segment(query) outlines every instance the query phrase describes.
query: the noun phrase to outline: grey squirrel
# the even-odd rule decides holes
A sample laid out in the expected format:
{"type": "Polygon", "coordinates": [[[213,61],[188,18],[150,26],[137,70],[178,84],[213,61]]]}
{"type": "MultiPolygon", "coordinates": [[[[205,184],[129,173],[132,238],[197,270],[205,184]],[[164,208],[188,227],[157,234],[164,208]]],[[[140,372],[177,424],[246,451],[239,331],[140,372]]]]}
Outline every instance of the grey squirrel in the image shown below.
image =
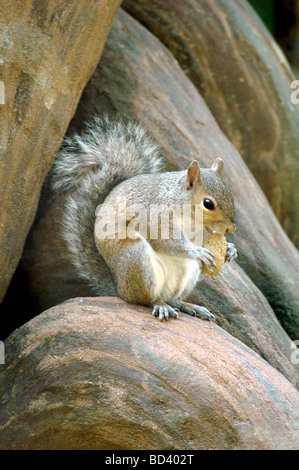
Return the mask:
{"type": "MultiPolygon", "coordinates": [[[[216,317],[204,307],[187,303],[183,300],[192,290],[199,278],[203,263],[211,270],[214,264],[213,255],[206,249],[193,243],[186,235],[181,216],[172,215],[172,227],[167,238],[161,237],[161,226],[157,236],[152,237],[148,227],[146,234],[141,232],[139,224],[135,224],[128,237],[127,230],[134,219],[126,210],[136,204],[143,207],[148,216],[150,207],[173,205],[177,207],[190,206],[191,223],[196,224],[195,215],[196,203],[202,210],[203,228],[206,232],[233,233],[235,229],[233,197],[230,190],[220,177],[223,169],[223,161],[218,157],[210,169],[202,169],[195,159],[185,171],[161,172],[161,163],[158,147],[138,123],[112,120],[105,117],[93,119],[81,136],[77,134],[65,140],[52,168],[52,186],[55,191],[66,192],[62,234],[79,275],[88,280],[95,294],[103,295],[102,288],[101,267],[104,259],[112,274],[118,296],[130,303],[152,306],[152,313],[162,321],[177,317],[180,311],[209,320],[216,317]],[[126,237],[119,237],[119,229],[115,227],[115,237],[102,237],[97,235],[98,208],[108,207],[112,216],[124,221],[126,237]],[[126,201],[125,209],[120,211],[119,201],[126,201]]],[[[237,254],[233,243],[227,243],[226,261],[232,260],[237,254]]]]}

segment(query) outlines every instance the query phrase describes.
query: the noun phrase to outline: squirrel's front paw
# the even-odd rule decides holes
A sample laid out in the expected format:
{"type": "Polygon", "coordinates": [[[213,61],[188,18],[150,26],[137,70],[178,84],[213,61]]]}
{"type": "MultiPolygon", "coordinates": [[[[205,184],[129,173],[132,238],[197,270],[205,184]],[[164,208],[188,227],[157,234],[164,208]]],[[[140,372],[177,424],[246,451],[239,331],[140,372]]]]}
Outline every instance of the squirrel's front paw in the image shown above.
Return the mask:
{"type": "Polygon", "coordinates": [[[202,247],[198,247],[197,252],[197,260],[206,265],[207,269],[212,272],[213,272],[213,267],[217,267],[216,266],[214,259],[214,255],[207,249],[202,247]]]}
{"type": "Polygon", "coordinates": [[[227,242],[227,249],[225,261],[228,262],[232,261],[235,258],[237,258],[237,249],[236,249],[234,244],[232,243],[227,242]]]}
{"type": "Polygon", "coordinates": [[[158,317],[160,321],[167,321],[170,317],[174,318],[178,318],[178,316],[177,309],[173,308],[169,305],[164,302],[160,301],[156,301],[154,305],[153,304],[153,309],[152,314],[156,317],[158,317]]]}

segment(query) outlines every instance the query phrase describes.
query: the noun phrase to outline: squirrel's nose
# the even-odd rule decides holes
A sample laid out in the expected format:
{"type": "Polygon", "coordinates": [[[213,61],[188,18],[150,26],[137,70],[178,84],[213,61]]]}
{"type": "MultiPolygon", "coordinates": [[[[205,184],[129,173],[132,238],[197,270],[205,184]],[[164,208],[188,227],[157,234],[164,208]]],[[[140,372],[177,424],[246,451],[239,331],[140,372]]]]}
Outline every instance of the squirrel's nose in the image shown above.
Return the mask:
{"type": "Polygon", "coordinates": [[[234,233],[235,231],[235,225],[236,224],[232,223],[227,227],[226,232],[227,233],[234,233]]]}

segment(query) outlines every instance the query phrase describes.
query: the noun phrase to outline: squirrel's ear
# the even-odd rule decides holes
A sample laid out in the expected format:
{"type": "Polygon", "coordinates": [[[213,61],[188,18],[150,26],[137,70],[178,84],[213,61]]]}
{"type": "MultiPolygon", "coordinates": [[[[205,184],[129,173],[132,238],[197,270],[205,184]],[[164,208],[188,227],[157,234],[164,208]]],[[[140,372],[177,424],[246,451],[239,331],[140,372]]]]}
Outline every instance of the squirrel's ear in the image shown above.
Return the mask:
{"type": "Polygon", "coordinates": [[[185,186],[187,190],[189,190],[193,189],[197,181],[199,180],[200,176],[200,166],[199,164],[195,159],[189,166],[187,170],[187,175],[186,182],[185,186]]]}
{"type": "Polygon", "coordinates": [[[221,175],[224,167],[224,163],[222,159],[221,158],[217,158],[214,162],[211,168],[213,171],[220,175],[221,175]]]}

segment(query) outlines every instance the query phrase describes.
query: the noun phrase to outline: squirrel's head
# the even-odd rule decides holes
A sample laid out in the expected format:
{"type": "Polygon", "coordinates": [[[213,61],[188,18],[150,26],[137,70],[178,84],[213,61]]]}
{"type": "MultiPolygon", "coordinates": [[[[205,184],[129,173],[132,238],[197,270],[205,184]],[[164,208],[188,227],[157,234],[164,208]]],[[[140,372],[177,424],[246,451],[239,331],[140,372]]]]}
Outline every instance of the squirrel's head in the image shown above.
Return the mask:
{"type": "Polygon", "coordinates": [[[189,193],[191,197],[191,201],[192,205],[199,204],[203,212],[203,229],[211,233],[213,232],[222,233],[232,233],[235,231],[234,218],[234,205],[231,191],[221,178],[222,170],[223,172],[224,163],[222,159],[217,158],[210,169],[201,169],[199,163],[195,160],[190,164],[187,170],[187,176],[185,182],[185,188],[189,193]]]}

